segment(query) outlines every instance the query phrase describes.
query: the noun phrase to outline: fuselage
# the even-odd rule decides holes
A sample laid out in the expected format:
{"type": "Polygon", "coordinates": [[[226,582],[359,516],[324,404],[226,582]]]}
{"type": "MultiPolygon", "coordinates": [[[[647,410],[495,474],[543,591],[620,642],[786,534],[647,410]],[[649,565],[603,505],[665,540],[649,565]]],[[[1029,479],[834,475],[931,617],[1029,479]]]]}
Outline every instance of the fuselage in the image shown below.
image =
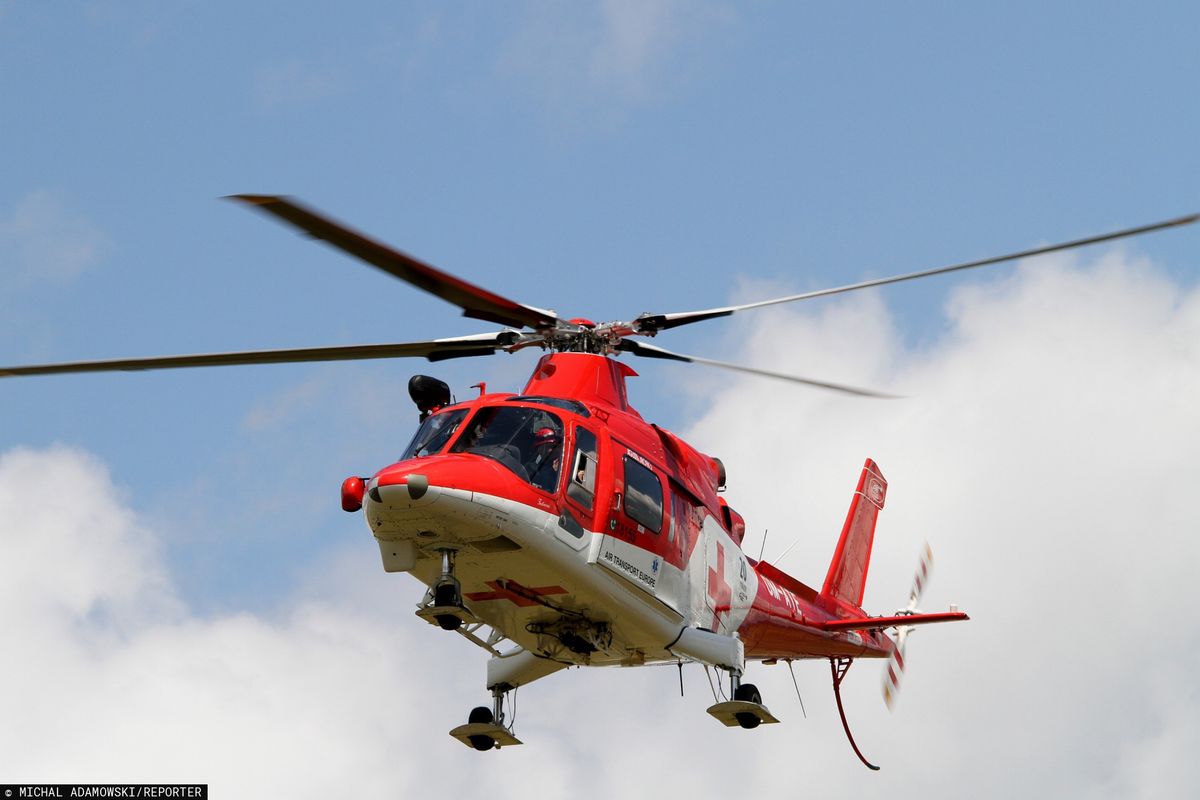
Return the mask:
{"type": "Polygon", "coordinates": [[[471,613],[528,651],[564,663],[601,665],[634,664],[679,659],[670,646],[689,628],[740,637],[748,659],[791,659],[834,656],[885,657],[889,639],[872,631],[822,631],[822,623],[850,613],[773,566],[750,559],[740,550],[745,525],[719,494],[722,465],[664,429],[647,423],[627,402],[624,381],[634,371],[599,354],[561,353],[544,356],[521,395],[490,394],[439,409],[425,420],[402,459],[376,473],[368,482],[363,511],[389,571],[408,571],[430,587],[440,579],[443,551],[453,550],[464,603],[471,613]]]}

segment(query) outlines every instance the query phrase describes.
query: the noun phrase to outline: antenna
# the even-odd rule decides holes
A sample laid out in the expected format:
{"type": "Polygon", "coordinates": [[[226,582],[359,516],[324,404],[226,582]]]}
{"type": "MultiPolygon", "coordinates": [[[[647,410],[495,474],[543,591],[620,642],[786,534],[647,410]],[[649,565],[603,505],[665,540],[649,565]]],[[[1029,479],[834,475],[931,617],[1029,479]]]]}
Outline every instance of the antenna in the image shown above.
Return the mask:
{"type": "Polygon", "coordinates": [[[762,560],[764,549],[765,551],[765,544],[769,533],[769,529],[764,529],[764,534],[762,542],[760,548],[760,553],[758,557],[758,561],[762,560]]]}
{"type": "Polygon", "coordinates": [[[788,553],[795,547],[799,540],[797,539],[781,554],[777,558],[775,563],[781,562],[784,556],[788,553]]]}
{"type": "Polygon", "coordinates": [[[802,697],[799,689],[797,680],[794,674],[793,665],[793,659],[787,659],[786,662],[788,666],[802,711],[802,714],[806,720],[807,716],[802,697]]]}

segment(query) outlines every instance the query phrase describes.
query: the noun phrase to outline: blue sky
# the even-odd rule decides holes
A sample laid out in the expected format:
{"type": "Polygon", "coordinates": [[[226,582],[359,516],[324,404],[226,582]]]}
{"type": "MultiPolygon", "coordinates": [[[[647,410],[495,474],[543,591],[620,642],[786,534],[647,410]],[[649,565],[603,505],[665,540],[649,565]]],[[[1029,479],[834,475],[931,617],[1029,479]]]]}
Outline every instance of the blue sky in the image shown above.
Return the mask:
{"type": "MultiPolygon", "coordinates": [[[[524,302],[598,320],[717,306],[1001,253],[1198,211],[1197,10],[1186,3],[964,5],[618,2],[597,3],[0,3],[0,361],[5,364],[224,350],[417,340],[489,330],[443,303],[218,197],[241,192],[290,194],[462,277],[524,302]]],[[[1186,228],[1058,262],[1044,280],[1023,269],[947,278],[672,332],[658,343],[673,349],[932,397],[895,411],[670,364],[640,362],[632,396],[645,415],[716,453],[737,452],[730,500],[783,551],[790,527],[810,518],[815,530],[783,565],[811,583],[821,578],[860,459],[874,454],[935,511],[923,457],[941,447],[952,464],[966,460],[929,422],[968,402],[934,402],[971,365],[987,365],[976,386],[1003,374],[1004,403],[979,397],[983,425],[1017,439],[1044,415],[1069,423],[1075,407],[1115,402],[1137,375],[1162,391],[1128,401],[1195,397],[1192,324],[1200,238],[1186,228]],[[795,433],[803,464],[799,510],[769,497],[772,440],[742,454],[764,425],[795,433]],[[1062,304],[1062,321],[1081,303],[1078,330],[1128,332],[1104,352],[1062,350],[1090,366],[1075,385],[1057,384],[1071,365],[1037,360],[1072,338],[1037,310],[1062,304]],[[1148,351],[1185,354],[1149,378],[1137,371],[1148,351]],[[925,439],[888,438],[905,425],[925,439]]],[[[473,382],[516,391],[534,360],[527,354],[429,366],[424,360],[4,380],[0,390],[0,453],[36,453],[49,475],[109,474],[94,496],[139,520],[175,603],[206,625],[246,616],[287,630],[292,609],[320,601],[352,610],[347,585],[360,581],[401,609],[381,631],[422,648],[435,639],[460,674],[450,700],[468,709],[478,693],[483,660],[464,643],[444,643],[407,612],[420,593],[412,580],[381,574],[363,523],[336,508],[340,479],[379,468],[400,453],[416,421],[403,385],[414,371],[443,376],[461,397],[473,382]]],[[[1028,459],[1063,462],[1139,412],[1116,404],[1077,440],[1027,442],[1028,459]]],[[[876,563],[889,566],[899,604],[922,533],[906,529],[876,563]]],[[[414,759],[449,745],[440,715],[412,733],[414,759]]],[[[1184,452],[1200,443],[1194,422],[1184,413],[1161,449],[1184,452]]],[[[937,575],[980,604],[991,575],[937,575]]],[[[789,734],[807,746],[839,735],[836,720],[789,734]]],[[[69,503],[71,485],[36,483],[38,505],[69,503]]],[[[1156,458],[1151,451],[1091,453],[1114,467],[1156,458]]],[[[572,672],[562,697],[590,690],[589,676],[572,672]]],[[[947,737],[941,719],[916,723],[932,737],[947,737]]],[[[540,724],[553,736],[555,710],[543,707],[540,724]]],[[[959,629],[918,638],[954,642],[959,629]]],[[[215,755],[211,772],[238,774],[215,755]]],[[[981,482],[1004,482],[982,462],[981,482]]],[[[1182,637],[1197,647],[1194,621],[1182,637]]],[[[687,738],[673,725],[656,734],[687,738]]],[[[1082,608],[1110,605],[1100,594],[1082,608]]]]}

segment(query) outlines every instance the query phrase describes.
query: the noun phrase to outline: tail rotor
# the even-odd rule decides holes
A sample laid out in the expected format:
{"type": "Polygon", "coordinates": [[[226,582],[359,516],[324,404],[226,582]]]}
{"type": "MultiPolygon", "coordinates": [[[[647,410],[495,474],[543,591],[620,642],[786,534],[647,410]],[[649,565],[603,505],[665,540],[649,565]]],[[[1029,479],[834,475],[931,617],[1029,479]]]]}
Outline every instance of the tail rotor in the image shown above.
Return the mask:
{"type": "MultiPolygon", "coordinates": [[[[905,643],[910,632],[914,630],[913,626],[898,625],[895,641],[883,676],[882,691],[886,706],[891,710],[899,691],[905,668],[905,643]]],[[[897,616],[910,616],[920,613],[917,606],[928,582],[932,565],[932,553],[927,541],[923,546],[907,606],[895,612],[897,616]]]]}

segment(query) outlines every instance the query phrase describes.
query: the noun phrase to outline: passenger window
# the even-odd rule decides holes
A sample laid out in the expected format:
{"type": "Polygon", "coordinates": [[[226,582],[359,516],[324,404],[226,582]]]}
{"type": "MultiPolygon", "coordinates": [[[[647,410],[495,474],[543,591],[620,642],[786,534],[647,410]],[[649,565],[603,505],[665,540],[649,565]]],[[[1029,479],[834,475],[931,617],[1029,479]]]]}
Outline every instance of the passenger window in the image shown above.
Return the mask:
{"type": "Polygon", "coordinates": [[[582,427],[576,427],[576,447],[571,466],[571,475],[567,489],[567,496],[588,510],[593,510],[598,458],[597,441],[594,434],[582,427]]]}
{"type": "Polygon", "coordinates": [[[663,518],[663,495],[661,482],[654,472],[627,454],[624,459],[625,497],[624,503],[626,516],[654,533],[660,532],[663,518]]]}

